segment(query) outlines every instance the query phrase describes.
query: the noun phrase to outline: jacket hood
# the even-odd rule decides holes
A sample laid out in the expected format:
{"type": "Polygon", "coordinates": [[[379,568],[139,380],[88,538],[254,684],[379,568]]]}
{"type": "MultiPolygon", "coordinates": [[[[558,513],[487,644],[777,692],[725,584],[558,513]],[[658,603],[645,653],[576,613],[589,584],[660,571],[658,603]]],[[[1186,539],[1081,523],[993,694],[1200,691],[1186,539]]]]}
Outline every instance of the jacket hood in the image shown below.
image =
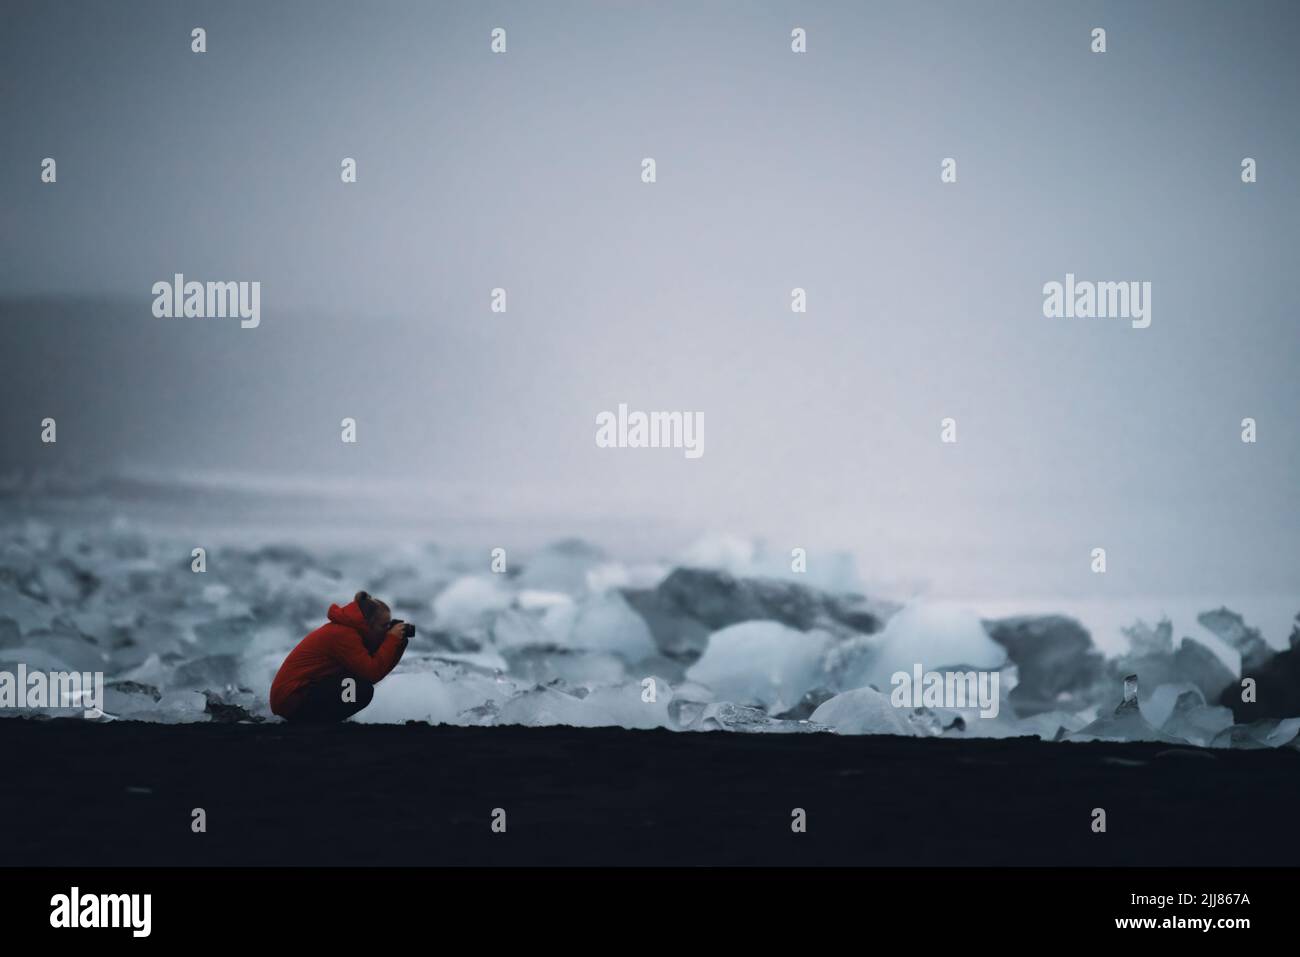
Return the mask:
{"type": "Polygon", "coordinates": [[[343,606],[336,604],[331,605],[328,612],[328,619],[332,622],[352,628],[365,636],[368,631],[368,626],[357,602],[355,600],[343,606]]]}

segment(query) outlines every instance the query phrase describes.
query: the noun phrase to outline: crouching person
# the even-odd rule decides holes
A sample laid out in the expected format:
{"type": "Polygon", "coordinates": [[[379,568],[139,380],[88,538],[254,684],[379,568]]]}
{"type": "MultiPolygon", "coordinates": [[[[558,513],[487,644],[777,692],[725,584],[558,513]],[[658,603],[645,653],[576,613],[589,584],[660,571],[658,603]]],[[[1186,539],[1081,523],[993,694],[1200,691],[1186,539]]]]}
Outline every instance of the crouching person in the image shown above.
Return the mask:
{"type": "Polygon", "coordinates": [[[295,723],[330,723],[342,721],[365,708],[373,698],[375,685],[397,665],[408,644],[408,637],[415,630],[402,622],[392,620],[389,606],[361,591],[345,606],[331,605],[328,612],[329,622],[307,635],[290,653],[278,670],[270,691],[270,706],[273,713],[295,723]]]}

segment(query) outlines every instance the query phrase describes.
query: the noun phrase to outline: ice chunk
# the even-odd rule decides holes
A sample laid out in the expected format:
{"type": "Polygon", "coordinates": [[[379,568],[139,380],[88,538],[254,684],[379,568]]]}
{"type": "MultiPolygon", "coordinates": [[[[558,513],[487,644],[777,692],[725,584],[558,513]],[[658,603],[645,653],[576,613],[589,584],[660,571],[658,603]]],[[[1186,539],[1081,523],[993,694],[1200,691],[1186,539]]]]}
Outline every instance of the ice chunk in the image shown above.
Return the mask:
{"type": "Polygon", "coordinates": [[[888,695],[869,687],[861,687],[837,695],[819,706],[812,714],[810,720],[815,724],[831,728],[841,734],[884,734],[906,736],[916,736],[925,732],[909,720],[906,713],[911,709],[895,708],[888,695]]]}
{"type": "Polygon", "coordinates": [[[840,688],[849,689],[871,686],[883,691],[890,690],[894,673],[902,672],[911,675],[918,663],[924,671],[941,672],[951,670],[1000,670],[1008,659],[1006,650],[991,639],[976,614],[958,606],[942,603],[914,603],[890,618],[881,634],[851,640],[829,657],[831,669],[840,688]]]}
{"type": "Polygon", "coordinates": [[[1216,700],[1229,685],[1234,684],[1236,677],[1213,651],[1191,637],[1183,637],[1174,658],[1175,672],[1182,681],[1194,683],[1207,701],[1216,700]]]}
{"type": "Polygon", "coordinates": [[[1167,683],[1158,685],[1146,701],[1140,703],[1140,709],[1145,719],[1153,726],[1158,728],[1164,725],[1173,714],[1176,706],[1184,694],[1192,695],[1184,705],[1185,708],[1193,704],[1204,705],[1207,701],[1197,685],[1189,682],[1167,683]]]}
{"type": "Polygon", "coordinates": [[[510,683],[475,674],[460,674],[449,680],[434,672],[391,674],[376,686],[374,698],[369,706],[357,714],[353,720],[364,723],[401,723],[409,720],[440,724],[456,724],[461,713],[491,701],[496,702],[504,700],[514,688],[510,683]]]}
{"type": "Polygon", "coordinates": [[[729,626],[711,634],[703,657],[686,671],[688,680],[708,685],[722,698],[745,704],[757,704],[771,713],[785,711],[798,704],[806,692],[825,683],[824,657],[831,643],[830,636],[820,631],[802,632],[773,621],[754,621],[729,626]]]}
{"type": "MultiPolygon", "coordinates": [[[[181,723],[206,722],[210,720],[210,716],[207,712],[207,698],[199,691],[175,691],[166,693],[151,707],[144,707],[124,715],[114,716],[138,720],[172,724],[181,723]]],[[[105,708],[106,712],[112,716],[111,709],[105,708]]]]}
{"type": "Polygon", "coordinates": [[[209,720],[207,713],[207,697],[200,692],[182,691],[165,692],[156,705],[159,716],[154,719],[169,722],[195,722],[209,720]]]}
{"type": "Polygon", "coordinates": [[[1295,747],[1300,730],[1300,718],[1277,719],[1263,718],[1247,724],[1236,724],[1220,732],[1209,745],[1216,748],[1260,749],[1287,746],[1295,747]]]}
{"type": "Polygon", "coordinates": [[[1295,746],[1300,735],[1300,717],[1284,719],[1277,721],[1275,727],[1264,736],[1265,743],[1272,747],[1280,747],[1288,745],[1295,746]]]}
{"type": "Polygon", "coordinates": [[[511,603],[511,595],[495,579],[478,576],[465,576],[454,581],[432,601],[437,626],[440,630],[456,633],[487,626],[494,614],[507,608],[511,603]]]}
{"type": "Polygon", "coordinates": [[[245,722],[259,723],[267,719],[269,709],[265,700],[246,691],[233,690],[224,692],[203,691],[206,702],[205,710],[212,722],[226,724],[245,722]]]}
{"type": "Polygon", "coordinates": [[[753,733],[812,733],[830,730],[811,721],[781,720],[772,717],[762,710],[725,701],[705,704],[699,714],[692,719],[685,729],[695,731],[723,731],[753,733]]]}
{"type": "Polygon", "coordinates": [[[721,571],[740,578],[768,578],[798,580],[799,584],[837,593],[853,593],[861,590],[861,581],[854,558],[850,553],[819,550],[817,560],[801,571],[792,571],[789,552],[770,550],[755,542],[725,533],[709,533],[696,540],[684,550],[678,563],[683,567],[721,571]]]}
{"type": "Polygon", "coordinates": [[[507,649],[504,654],[508,673],[522,681],[539,684],[548,684],[557,678],[570,685],[605,683],[619,683],[626,679],[626,668],[623,659],[610,653],[562,649],[535,648],[507,649]]]}
{"type": "Polygon", "coordinates": [[[1139,619],[1132,625],[1121,630],[1129,640],[1132,654],[1139,657],[1155,655],[1168,656],[1173,654],[1172,635],[1172,624],[1168,618],[1163,618],[1154,629],[1139,619]]]}
{"type": "Polygon", "coordinates": [[[552,646],[556,643],[555,637],[543,625],[539,616],[515,609],[507,609],[497,616],[492,624],[491,632],[494,645],[502,650],[552,646]]]}
{"type": "Polygon", "coordinates": [[[203,656],[184,663],[175,668],[167,684],[168,688],[203,690],[218,690],[239,685],[241,680],[241,657],[234,654],[216,654],[203,656]]]}
{"type": "Polygon", "coordinates": [[[260,575],[259,585],[265,595],[259,605],[260,616],[264,622],[272,615],[280,620],[295,622],[314,619],[333,603],[339,600],[344,589],[337,574],[309,568],[297,569],[274,566],[267,568],[263,566],[259,569],[260,575]]]}
{"type": "Polygon", "coordinates": [[[642,682],[629,682],[615,686],[598,686],[581,697],[550,687],[541,687],[515,695],[501,705],[495,723],[499,725],[519,724],[528,726],[565,725],[584,727],[615,726],[634,728],[673,727],[668,710],[672,697],[671,685],[661,679],[655,679],[654,700],[647,700],[650,696],[642,682]]]}
{"type": "Polygon", "coordinates": [[[238,654],[246,650],[256,637],[260,623],[250,615],[232,618],[225,618],[198,624],[194,628],[195,635],[202,652],[209,655],[226,654],[238,654]]]}
{"type": "Polygon", "coordinates": [[[1063,706],[1086,703],[1104,674],[1104,659],[1094,646],[1089,632],[1073,619],[1059,615],[1023,616],[983,622],[991,639],[1005,648],[1010,659],[1018,666],[1019,683],[1008,697],[1017,713],[1023,715],[1056,710],[1063,706]]]}
{"type": "Polygon", "coordinates": [[[566,539],[543,548],[526,561],[519,579],[520,586],[527,589],[559,592],[578,597],[587,591],[589,574],[594,573],[609,561],[601,549],[579,539],[566,539]]]}
{"type": "Polygon", "coordinates": [[[156,687],[129,681],[118,681],[105,685],[103,709],[107,714],[118,717],[131,717],[140,712],[154,710],[163,695],[156,687]]]}
{"type": "Polygon", "coordinates": [[[824,687],[819,686],[806,692],[798,703],[788,710],[774,716],[780,719],[787,720],[808,720],[818,707],[834,696],[834,692],[824,687]]]}
{"type": "Polygon", "coordinates": [[[644,619],[633,610],[622,596],[616,592],[598,595],[587,599],[579,604],[566,644],[572,648],[617,654],[632,664],[655,654],[657,650],[644,619]]]}
{"type": "Polygon", "coordinates": [[[660,727],[675,727],[669,716],[669,707],[673,697],[673,691],[668,681],[660,677],[648,675],[641,679],[614,686],[596,686],[583,700],[583,710],[590,725],[646,729],[660,727]]]}
{"type": "Polygon", "coordinates": [[[1166,684],[1195,683],[1207,697],[1212,695],[1226,673],[1230,681],[1232,677],[1213,651],[1195,640],[1185,638],[1175,654],[1172,641],[1173,629],[1172,624],[1166,617],[1153,629],[1140,619],[1124,630],[1130,641],[1130,651],[1107,663],[1107,672],[1112,681],[1125,674],[1137,674],[1141,681],[1141,696],[1144,703],[1154,689],[1166,684]]]}
{"type": "Polygon", "coordinates": [[[532,727],[554,725],[585,726],[581,699],[553,688],[541,687],[518,694],[501,704],[495,723],[499,725],[520,725],[532,727]]]}
{"type": "Polygon", "coordinates": [[[1161,731],[1199,746],[1207,746],[1222,732],[1233,725],[1232,712],[1226,707],[1206,706],[1198,688],[1179,694],[1171,715],[1161,726],[1161,731]]]}
{"type": "Polygon", "coordinates": [[[1242,674],[1249,674],[1261,668],[1274,654],[1257,629],[1246,626],[1241,615],[1231,611],[1224,606],[1216,610],[1203,612],[1197,616],[1198,622],[1213,634],[1240,652],[1242,659],[1242,674]]]}
{"type": "Polygon", "coordinates": [[[825,594],[798,583],[772,579],[738,579],[725,572],[698,568],[677,568],[652,591],[629,589],[625,593],[630,603],[646,620],[663,654],[688,659],[699,654],[713,631],[746,621],[774,621],[799,630],[831,630],[847,633],[876,631],[884,615],[881,609],[858,595],[839,597],[825,594]]]}
{"type": "Polygon", "coordinates": [[[1124,677],[1124,698],[1112,714],[1102,716],[1078,731],[1068,735],[1066,740],[1077,741],[1107,740],[1112,741],[1159,741],[1169,743],[1186,744],[1184,740],[1163,733],[1154,727],[1142,716],[1139,705],[1139,687],[1137,674],[1124,677]]]}
{"type": "Polygon", "coordinates": [[[656,654],[644,658],[637,662],[632,663],[628,666],[629,672],[641,675],[648,674],[660,675],[672,682],[674,687],[686,681],[686,674],[687,666],[679,660],[656,654]]]}
{"type": "Polygon", "coordinates": [[[433,653],[430,659],[439,662],[451,662],[465,665],[480,672],[491,675],[509,670],[509,664],[507,658],[494,650],[490,650],[463,652],[448,652],[440,650],[433,653]]]}
{"type": "Polygon", "coordinates": [[[1232,709],[1237,723],[1244,723],[1266,718],[1280,719],[1300,716],[1300,648],[1293,647],[1271,656],[1255,671],[1245,675],[1255,680],[1255,701],[1243,701],[1243,686],[1235,679],[1223,691],[1217,702],[1232,709]]]}
{"type": "Polygon", "coordinates": [[[1074,731],[1080,730],[1086,722],[1077,715],[1056,710],[1036,714],[1020,720],[1017,724],[1020,730],[1036,736],[1045,741],[1055,741],[1074,731]]]}
{"type": "Polygon", "coordinates": [[[141,664],[121,674],[119,679],[156,687],[162,687],[166,685],[172,673],[172,669],[163,663],[158,653],[151,653],[141,664]]]}

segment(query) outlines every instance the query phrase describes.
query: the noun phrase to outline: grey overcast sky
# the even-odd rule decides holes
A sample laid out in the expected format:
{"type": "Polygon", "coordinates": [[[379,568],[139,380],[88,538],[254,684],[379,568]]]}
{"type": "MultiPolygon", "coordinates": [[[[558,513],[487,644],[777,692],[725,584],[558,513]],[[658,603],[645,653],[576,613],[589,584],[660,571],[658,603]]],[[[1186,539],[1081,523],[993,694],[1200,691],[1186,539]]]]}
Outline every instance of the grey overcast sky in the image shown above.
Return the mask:
{"type": "Polygon", "coordinates": [[[1295,291],[1300,7],[1290,2],[952,3],[35,3],[7,0],[0,15],[0,291],[6,358],[2,464],[7,471],[131,469],[337,482],[363,496],[394,483],[398,501],[467,501],[509,523],[554,515],[631,548],[626,530],[758,534],[776,544],[845,547],[873,574],[921,574],[948,588],[1002,595],[1088,591],[1087,550],[1109,547],[1114,591],[1300,593],[1300,340],[1295,291]],[[180,272],[190,279],[262,282],[261,325],[153,318],[151,284],[180,272]],[[596,448],[595,416],[620,404],[704,413],[706,454],[596,448]],[[1152,282],[1152,324],[1043,317],[1042,285],[1065,277],[1152,282]],[[58,448],[37,442],[42,416],[58,417],[58,448]],[[359,446],[339,442],[341,417],[358,418],[359,446]],[[489,312],[490,289],[508,289],[508,313],[489,312]],[[939,421],[957,419],[958,444],[939,443],[939,421]],[[957,158],[958,183],[939,183],[942,158],[957,158]],[[808,290],[808,314],[790,313],[793,286],[808,290]],[[1239,441],[1244,416],[1258,419],[1259,443],[1239,441]],[[808,53],[790,53],[792,27],[808,30],[808,53]],[[192,27],[207,28],[208,53],[190,52],[192,27]],[[341,158],[357,159],[358,183],[340,182],[341,158]],[[507,29],[508,53],[489,52],[489,32],[507,29]],[[1107,29],[1108,52],[1090,53],[1089,31],[1107,29]],[[1257,158],[1259,182],[1241,183],[1240,161],[1257,158]],[[658,182],[640,182],[641,158],[657,159],[658,182]],[[57,184],[39,182],[45,156],[57,159],[57,184]]]}

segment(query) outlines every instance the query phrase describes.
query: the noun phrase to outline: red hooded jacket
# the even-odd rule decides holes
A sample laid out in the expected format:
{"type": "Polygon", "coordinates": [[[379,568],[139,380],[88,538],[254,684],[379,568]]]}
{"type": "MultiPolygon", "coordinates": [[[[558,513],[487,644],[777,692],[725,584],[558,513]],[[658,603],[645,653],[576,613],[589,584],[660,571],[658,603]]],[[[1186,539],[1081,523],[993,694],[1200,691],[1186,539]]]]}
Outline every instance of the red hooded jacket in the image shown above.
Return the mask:
{"type": "Polygon", "coordinates": [[[386,634],[372,655],[365,643],[367,625],[358,604],[354,601],[345,606],[331,605],[328,612],[329,622],[306,636],[291,652],[279,668],[270,690],[270,705],[273,713],[282,717],[292,716],[301,701],[302,693],[308,686],[325,679],[351,675],[376,684],[395,667],[407,646],[407,639],[386,634]]]}

